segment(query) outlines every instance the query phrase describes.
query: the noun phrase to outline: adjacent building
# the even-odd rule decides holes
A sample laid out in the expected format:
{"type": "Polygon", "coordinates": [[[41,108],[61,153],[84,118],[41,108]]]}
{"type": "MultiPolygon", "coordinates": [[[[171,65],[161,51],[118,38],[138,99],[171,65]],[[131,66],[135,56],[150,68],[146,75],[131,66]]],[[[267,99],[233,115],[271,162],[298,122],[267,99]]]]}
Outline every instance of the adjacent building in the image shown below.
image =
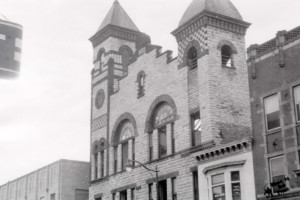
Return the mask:
{"type": "Polygon", "coordinates": [[[248,63],[251,103],[252,121],[255,145],[253,149],[255,172],[255,182],[258,200],[273,196],[273,199],[300,199],[300,147],[300,64],[300,26],[290,31],[278,31],[276,37],[260,45],[251,45],[248,49],[248,63]]]}
{"type": "Polygon", "coordinates": [[[25,175],[15,180],[11,181],[4,185],[0,186],[0,200],[88,200],[89,176],[89,163],[87,162],[76,161],[66,160],[60,160],[39,169],[31,173],[25,175]]]}
{"type": "Polygon", "coordinates": [[[149,36],[140,31],[117,0],[116,0],[97,31],[90,39],[94,51],[91,90],[91,183],[89,193],[89,200],[128,200],[138,199],[161,200],[172,199],[199,200],[218,199],[251,200],[255,199],[255,191],[252,146],[252,130],[245,42],[245,36],[249,23],[245,22],[236,8],[229,0],[193,0],[186,10],[179,24],[172,33],[176,38],[178,45],[178,57],[172,57],[172,51],[162,52],[160,46],[152,44],[149,36]],[[143,166],[158,171],[158,177],[146,170],[143,166]],[[133,170],[129,173],[125,169],[128,164],[133,165],[133,170]]]}
{"type": "Polygon", "coordinates": [[[22,37],[23,27],[20,25],[16,23],[9,21],[6,18],[2,17],[0,19],[0,79],[9,79],[14,78],[18,76],[20,71],[21,54],[22,46],[22,37]]]}

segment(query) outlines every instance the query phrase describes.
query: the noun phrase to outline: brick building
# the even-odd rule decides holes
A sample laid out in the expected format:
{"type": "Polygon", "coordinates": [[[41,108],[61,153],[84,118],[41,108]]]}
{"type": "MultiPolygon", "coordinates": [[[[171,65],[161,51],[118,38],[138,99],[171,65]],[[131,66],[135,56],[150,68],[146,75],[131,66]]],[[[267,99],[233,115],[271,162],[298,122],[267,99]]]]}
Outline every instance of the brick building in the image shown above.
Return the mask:
{"type": "Polygon", "coordinates": [[[258,199],[265,197],[265,195],[271,196],[270,192],[274,193],[274,199],[300,199],[300,167],[299,150],[300,140],[300,128],[299,124],[300,120],[300,57],[300,26],[290,31],[278,31],[276,37],[260,45],[251,45],[248,49],[248,61],[252,119],[255,144],[253,148],[255,172],[256,190],[258,199]],[[283,193],[278,197],[278,192],[283,193]]]}
{"type": "Polygon", "coordinates": [[[75,161],[67,160],[60,160],[55,162],[23,176],[17,179],[10,181],[6,184],[0,186],[0,200],[88,200],[89,176],[89,166],[90,166],[88,162],[75,161]]]}
{"type": "Polygon", "coordinates": [[[0,19],[0,79],[8,79],[17,77],[19,75],[21,58],[22,38],[23,27],[20,25],[13,22],[9,21],[5,18],[1,16],[0,19]]]}
{"type": "Polygon", "coordinates": [[[178,57],[173,58],[171,51],[161,52],[161,47],[151,43],[150,37],[141,32],[116,0],[97,31],[90,39],[94,49],[91,91],[91,180],[89,200],[157,199],[158,192],[161,200],[170,199],[202,200],[213,199],[233,199],[254,200],[255,196],[252,150],[252,138],[248,77],[245,49],[245,34],[249,24],[243,20],[238,11],[229,0],[194,0],[187,9],[178,26],[172,33],[176,38],[178,45],[178,57]],[[155,177],[139,164],[127,159],[138,161],[150,169],[158,168],[158,184],[155,177]],[[125,167],[128,163],[135,166],[131,172],[126,172],[125,167]]]}

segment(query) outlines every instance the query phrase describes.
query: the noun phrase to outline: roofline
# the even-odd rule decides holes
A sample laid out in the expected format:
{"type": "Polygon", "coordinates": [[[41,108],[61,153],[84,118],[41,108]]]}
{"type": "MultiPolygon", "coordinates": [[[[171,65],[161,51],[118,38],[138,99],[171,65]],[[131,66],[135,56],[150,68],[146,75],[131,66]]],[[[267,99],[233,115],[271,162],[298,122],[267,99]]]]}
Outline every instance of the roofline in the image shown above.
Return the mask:
{"type": "Polygon", "coordinates": [[[183,24],[178,27],[173,31],[171,32],[174,36],[176,35],[183,30],[189,26],[190,26],[190,24],[195,22],[201,18],[205,16],[207,16],[221,19],[229,22],[239,24],[237,25],[243,26],[247,28],[252,24],[245,21],[230,17],[213,12],[207,10],[203,10],[203,11],[193,17],[183,24]]]}
{"type": "Polygon", "coordinates": [[[23,29],[23,26],[19,24],[9,21],[0,19],[0,24],[4,24],[10,26],[21,29],[23,29]]]}
{"type": "Polygon", "coordinates": [[[39,171],[41,171],[41,170],[56,164],[64,162],[75,163],[79,163],[83,164],[90,165],[90,162],[84,161],[71,160],[65,159],[62,159],[58,160],[47,165],[39,168],[35,170],[25,174],[26,175],[23,175],[15,179],[7,181],[7,183],[2,185],[0,185],[0,188],[13,182],[15,182],[26,177],[39,171]]]}

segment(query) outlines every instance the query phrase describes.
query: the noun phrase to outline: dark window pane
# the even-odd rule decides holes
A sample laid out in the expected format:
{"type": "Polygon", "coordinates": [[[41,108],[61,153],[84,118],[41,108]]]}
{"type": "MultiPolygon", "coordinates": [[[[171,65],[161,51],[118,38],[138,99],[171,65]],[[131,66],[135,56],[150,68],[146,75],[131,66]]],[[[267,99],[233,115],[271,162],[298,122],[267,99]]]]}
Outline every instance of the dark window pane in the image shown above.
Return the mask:
{"type": "Polygon", "coordinates": [[[117,162],[118,164],[117,159],[118,158],[117,155],[118,149],[116,148],[114,148],[114,171],[116,174],[117,170],[117,162]]]}
{"type": "Polygon", "coordinates": [[[195,47],[191,47],[188,52],[188,57],[187,64],[190,68],[191,69],[197,68],[197,56],[198,58],[197,53],[197,51],[195,47]]]}
{"type": "Polygon", "coordinates": [[[125,166],[128,160],[128,142],[124,143],[122,145],[122,170],[126,169],[125,168],[125,166]]]}
{"type": "Polygon", "coordinates": [[[234,171],[232,172],[231,173],[231,181],[239,181],[240,180],[240,176],[239,171],[234,171]]]}
{"type": "Polygon", "coordinates": [[[199,200],[199,196],[198,183],[198,172],[196,171],[197,172],[193,172],[193,186],[194,196],[194,200],[199,200]]]}
{"type": "Polygon", "coordinates": [[[267,115],[267,120],[268,130],[274,129],[275,128],[280,127],[279,111],[275,112],[272,113],[268,114],[267,115]]]}
{"type": "Polygon", "coordinates": [[[158,194],[160,198],[158,199],[163,200],[167,200],[167,181],[165,180],[161,181],[159,181],[158,186],[159,194],[158,194]]]}
{"type": "Polygon", "coordinates": [[[153,133],[149,133],[149,160],[151,161],[153,158],[153,133]]]}
{"type": "Polygon", "coordinates": [[[153,193],[152,195],[153,187],[152,189],[153,185],[154,184],[149,184],[149,200],[153,200],[153,195],[152,197],[153,193]]]}
{"type": "Polygon", "coordinates": [[[200,113],[198,112],[196,113],[192,115],[191,115],[192,131],[192,146],[196,146],[201,144],[201,124],[200,113]]]}
{"type": "Polygon", "coordinates": [[[165,126],[163,127],[158,130],[159,138],[159,156],[160,158],[167,155],[167,141],[166,132],[166,128],[165,126]]]}
{"type": "Polygon", "coordinates": [[[232,194],[233,200],[241,200],[241,190],[240,183],[232,183],[232,194]]]}
{"type": "Polygon", "coordinates": [[[101,151],[101,177],[104,177],[104,151],[101,151]]]}
{"type": "Polygon", "coordinates": [[[123,190],[125,191],[121,191],[120,194],[120,200],[127,200],[127,190],[123,190]]]}

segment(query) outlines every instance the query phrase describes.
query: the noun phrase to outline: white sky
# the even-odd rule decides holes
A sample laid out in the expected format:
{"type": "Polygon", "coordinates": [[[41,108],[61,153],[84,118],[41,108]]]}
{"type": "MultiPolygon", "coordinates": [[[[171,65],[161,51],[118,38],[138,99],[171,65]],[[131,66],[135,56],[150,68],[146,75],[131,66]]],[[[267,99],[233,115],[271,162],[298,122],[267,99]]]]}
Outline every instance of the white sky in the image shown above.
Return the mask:
{"type": "MultiPolygon", "coordinates": [[[[88,39],[95,33],[112,4],[114,0],[0,0],[1,8],[0,12],[12,21],[22,24],[24,28],[22,61],[21,68],[21,77],[15,81],[0,80],[0,185],[62,158],[89,161],[90,89],[90,72],[92,68],[92,47],[88,39]]],[[[170,34],[177,26],[181,17],[192,0],[118,0],[141,31],[151,36],[152,43],[163,46],[163,50],[174,50],[174,57],[177,56],[177,44],[175,38],[170,34]]],[[[274,37],[278,30],[289,30],[300,25],[300,0],[231,0],[239,10],[245,21],[252,23],[246,35],[247,47],[254,43],[262,43],[274,37]]]]}

